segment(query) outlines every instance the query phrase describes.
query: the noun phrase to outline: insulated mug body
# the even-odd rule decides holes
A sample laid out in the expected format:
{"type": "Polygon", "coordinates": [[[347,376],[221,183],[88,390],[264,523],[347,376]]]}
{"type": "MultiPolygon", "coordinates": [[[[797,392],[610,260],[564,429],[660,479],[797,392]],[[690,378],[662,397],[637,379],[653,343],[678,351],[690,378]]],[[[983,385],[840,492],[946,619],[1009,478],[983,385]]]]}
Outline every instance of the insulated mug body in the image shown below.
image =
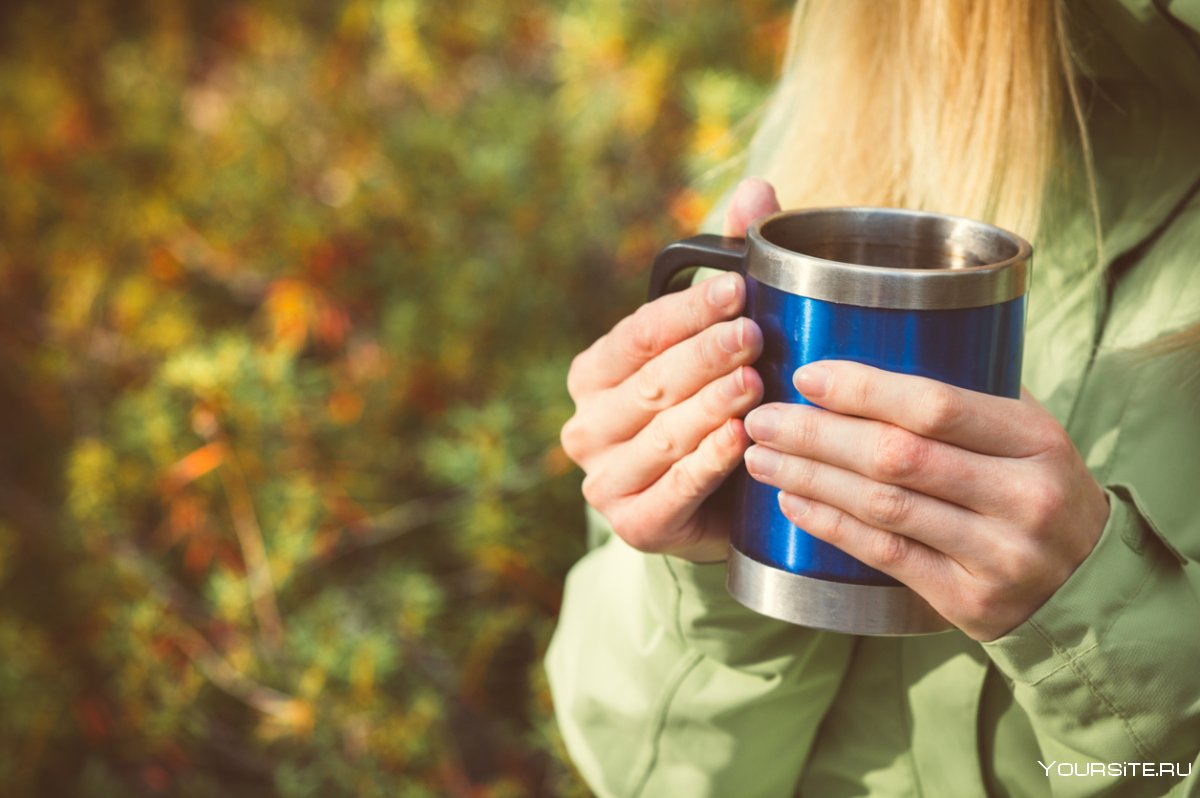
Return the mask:
{"type": "MultiPolygon", "coordinates": [[[[793,386],[792,375],[801,365],[823,359],[851,360],[887,370],[923,376],[971,390],[1014,398],[1019,395],[1026,293],[1031,255],[1030,245],[1016,235],[981,222],[936,214],[881,208],[836,208],[782,212],[752,225],[745,239],[701,235],[667,246],[655,261],[649,298],[664,294],[673,278],[687,267],[702,266],[743,273],[747,288],[746,313],[763,331],[764,349],[755,365],[764,383],[764,402],[808,403],[793,386]]],[[[921,597],[894,579],[796,527],[782,514],[774,487],[757,482],[741,467],[721,489],[733,512],[727,588],[737,600],[758,612],[797,624],[855,634],[900,635],[940,632],[950,627],[921,597]]]]}

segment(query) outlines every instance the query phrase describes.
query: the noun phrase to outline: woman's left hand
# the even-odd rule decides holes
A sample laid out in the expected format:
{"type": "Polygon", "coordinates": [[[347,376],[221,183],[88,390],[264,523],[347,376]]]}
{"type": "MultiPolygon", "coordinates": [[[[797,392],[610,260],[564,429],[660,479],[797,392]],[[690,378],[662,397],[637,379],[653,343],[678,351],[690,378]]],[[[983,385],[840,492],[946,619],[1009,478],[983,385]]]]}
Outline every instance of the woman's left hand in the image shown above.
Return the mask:
{"type": "Polygon", "coordinates": [[[819,407],[778,403],[761,406],[744,419],[749,436],[756,442],[744,457],[753,478],[779,488],[782,511],[797,526],[906,584],[927,600],[934,609],[977,641],[993,640],[1021,624],[1056,591],[1093,549],[1110,512],[1105,492],[1093,479],[1060,423],[1026,392],[1019,401],[966,390],[925,378],[897,374],[846,361],[824,361],[803,366],[795,375],[796,388],[819,407]]]}

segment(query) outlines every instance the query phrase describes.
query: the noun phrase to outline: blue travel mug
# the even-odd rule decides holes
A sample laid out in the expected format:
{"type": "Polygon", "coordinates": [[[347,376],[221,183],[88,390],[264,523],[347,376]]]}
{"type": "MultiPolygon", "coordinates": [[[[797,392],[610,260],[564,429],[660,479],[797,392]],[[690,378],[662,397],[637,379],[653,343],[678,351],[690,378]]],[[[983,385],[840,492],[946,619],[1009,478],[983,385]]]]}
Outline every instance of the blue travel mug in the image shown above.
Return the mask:
{"type": "MultiPolygon", "coordinates": [[[[939,214],[884,208],[830,208],[781,212],[752,225],[745,239],[702,235],[671,244],[657,256],[651,277],[650,300],[662,295],[685,269],[702,266],[744,274],[747,287],[746,316],[760,324],[765,346],[755,366],[764,381],[764,402],[807,402],[792,385],[792,375],[803,364],[822,359],[850,360],[889,370],[924,376],[969,389],[1013,398],[1019,396],[1025,307],[1032,253],[1030,244],[1015,234],[978,221],[939,214]]],[[[792,623],[853,634],[908,635],[942,631],[951,627],[916,592],[791,524],[779,508],[776,489],[753,480],[742,466],[713,499],[730,502],[733,521],[727,585],[734,598],[751,609],[792,623]]]]}

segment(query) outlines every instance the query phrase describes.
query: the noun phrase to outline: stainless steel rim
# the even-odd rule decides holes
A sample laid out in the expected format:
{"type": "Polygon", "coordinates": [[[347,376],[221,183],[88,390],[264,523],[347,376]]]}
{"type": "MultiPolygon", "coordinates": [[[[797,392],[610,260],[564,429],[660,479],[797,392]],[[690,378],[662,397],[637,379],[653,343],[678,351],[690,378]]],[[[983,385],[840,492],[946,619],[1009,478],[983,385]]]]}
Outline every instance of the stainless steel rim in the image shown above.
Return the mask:
{"type": "Polygon", "coordinates": [[[748,231],[748,273],[758,281],[789,293],[820,300],[864,307],[925,310],[980,307],[1002,303],[1023,296],[1028,289],[1032,248],[1022,237],[992,225],[961,217],[899,209],[862,207],[858,208],[826,208],[780,212],[758,222],[748,231]]]}
{"type": "Polygon", "coordinates": [[[923,635],[951,630],[953,626],[936,612],[918,594],[904,586],[873,586],[827,581],[791,573],[762,564],[731,548],[727,576],[727,591],[740,603],[761,614],[795,624],[848,634],[894,636],[923,635]]]}

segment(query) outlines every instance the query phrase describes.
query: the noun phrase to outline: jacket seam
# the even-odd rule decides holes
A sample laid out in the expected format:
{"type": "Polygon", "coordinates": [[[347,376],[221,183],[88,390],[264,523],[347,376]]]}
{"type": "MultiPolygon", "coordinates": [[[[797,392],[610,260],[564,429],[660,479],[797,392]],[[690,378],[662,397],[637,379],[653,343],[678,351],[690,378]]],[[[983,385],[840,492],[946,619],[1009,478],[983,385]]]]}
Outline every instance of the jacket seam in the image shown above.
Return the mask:
{"type": "Polygon", "coordinates": [[[693,651],[679,663],[674,674],[667,680],[668,685],[660,702],[660,706],[655,714],[648,744],[647,760],[644,766],[635,769],[634,773],[641,772],[629,794],[633,798],[639,798],[647,786],[657,764],[662,737],[665,733],[672,703],[679,690],[688,677],[703,660],[703,655],[693,651]]]}
{"type": "MultiPolygon", "coordinates": [[[[1100,647],[1100,641],[1083,651],[1070,656],[1059,646],[1048,632],[1040,623],[1031,620],[1030,625],[1043,639],[1056,655],[1065,659],[1064,666],[1069,668],[1074,674],[1103,705],[1120,721],[1139,756],[1147,759],[1150,755],[1150,749],[1141,739],[1134,729],[1131,721],[1087,674],[1080,661],[1085,654],[1100,647]]],[[[1134,601],[1148,582],[1152,574],[1148,568],[1135,590],[1116,612],[1106,631],[1114,625],[1116,621],[1134,601]]]]}
{"type": "Polygon", "coordinates": [[[678,576],[666,555],[661,555],[660,560],[669,577],[672,589],[670,615],[674,631],[683,644],[686,655],[666,681],[666,688],[655,712],[648,733],[647,747],[644,766],[633,770],[636,779],[629,795],[637,798],[645,789],[657,763],[662,738],[665,733],[671,705],[678,691],[687,677],[703,658],[703,654],[693,649],[683,630],[682,616],[683,589],[678,576]]]}
{"type": "Polygon", "coordinates": [[[1051,670],[1034,680],[1028,683],[1030,687],[1036,687],[1045,681],[1051,678],[1065,669],[1069,669],[1075,660],[1088,654],[1094,651],[1099,647],[1099,643],[1094,643],[1083,650],[1069,656],[1056,650],[1046,634],[1041,631],[1041,629],[1037,629],[1039,635],[1055,652],[1060,657],[1061,662],[1051,670]]]}
{"type": "Polygon", "coordinates": [[[666,555],[660,555],[665,568],[670,576],[674,592],[674,604],[671,615],[676,633],[681,641],[690,649],[690,642],[683,629],[682,618],[683,589],[678,575],[675,571],[666,555]]]}

